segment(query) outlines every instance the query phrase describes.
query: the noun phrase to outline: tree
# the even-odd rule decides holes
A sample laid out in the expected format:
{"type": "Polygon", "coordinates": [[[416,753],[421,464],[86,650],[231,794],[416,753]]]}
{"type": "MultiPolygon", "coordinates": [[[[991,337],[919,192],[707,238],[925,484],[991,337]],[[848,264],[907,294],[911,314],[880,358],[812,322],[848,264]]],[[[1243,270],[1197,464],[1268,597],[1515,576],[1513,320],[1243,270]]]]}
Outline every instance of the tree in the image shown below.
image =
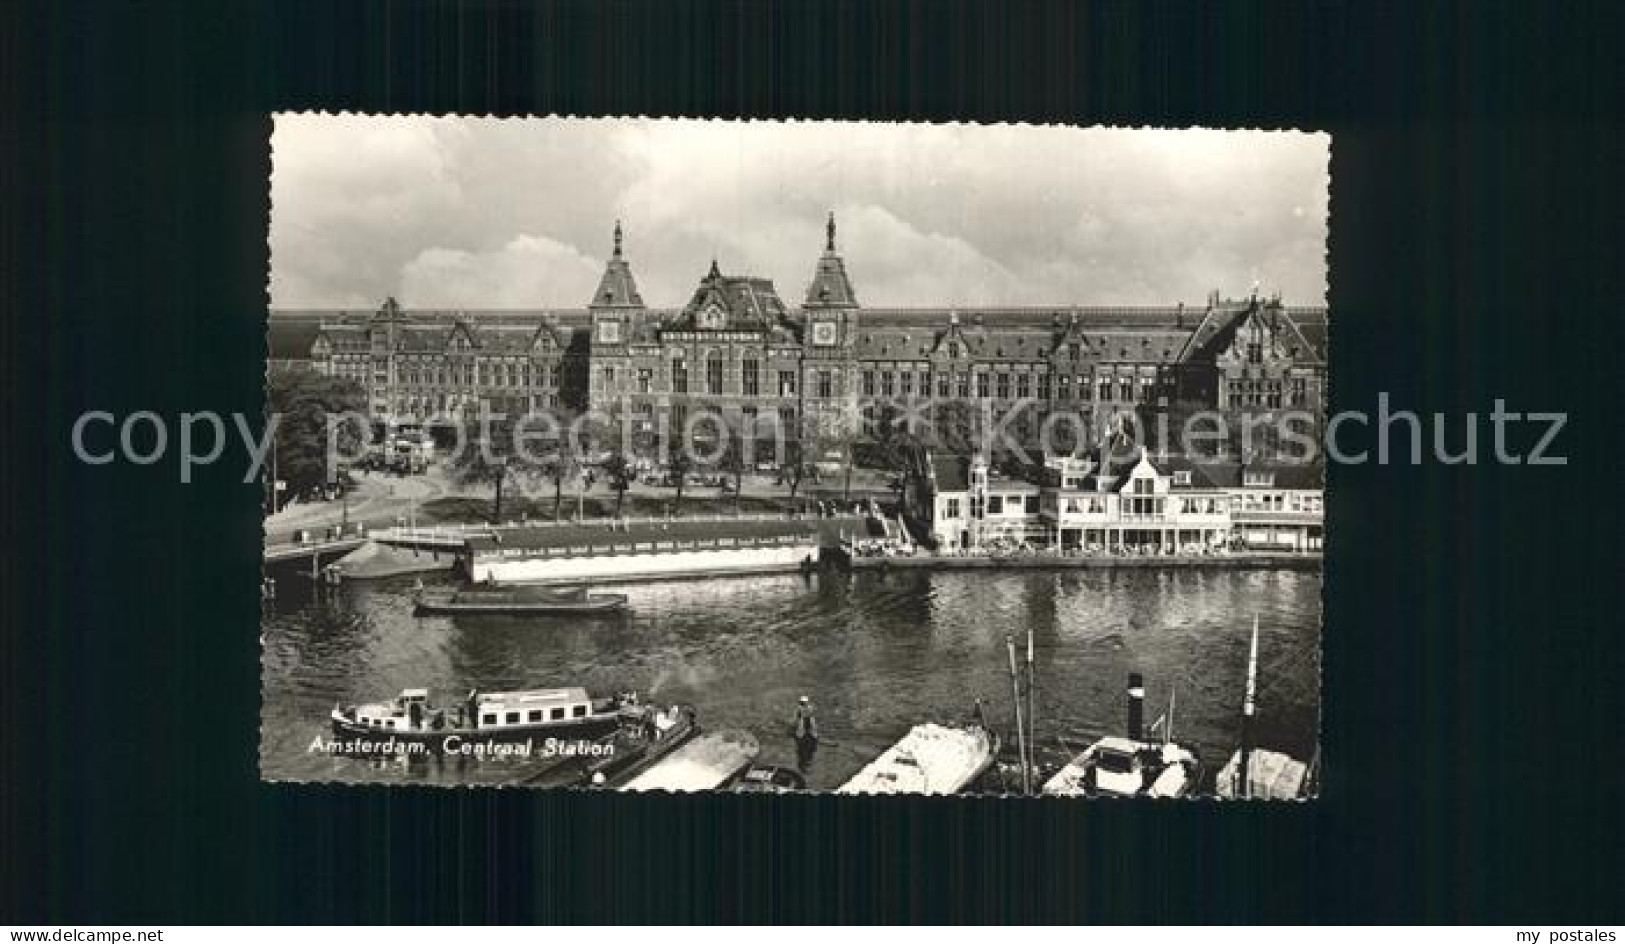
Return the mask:
{"type": "Polygon", "coordinates": [[[502,414],[493,414],[483,411],[466,417],[461,427],[458,445],[446,458],[444,467],[453,480],[463,486],[491,486],[494,492],[491,522],[498,525],[502,519],[502,507],[505,488],[517,479],[535,474],[543,468],[547,460],[532,453],[528,442],[522,444],[518,438],[523,432],[515,418],[502,414]]]}
{"type": "Polygon", "coordinates": [[[611,489],[616,493],[615,516],[620,518],[626,492],[630,487],[634,475],[632,465],[621,451],[615,451],[603,462],[602,467],[608,479],[611,489]]]}
{"type": "Polygon", "coordinates": [[[669,465],[670,474],[674,477],[676,485],[675,506],[676,511],[680,514],[683,495],[688,475],[693,467],[693,461],[686,442],[672,453],[669,465]]]}
{"type": "Polygon", "coordinates": [[[976,411],[968,401],[955,399],[936,402],[932,408],[933,435],[936,443],[948,453],[958,455],[972,455],[977,453],[979,446],[977,439],[978,419],[976,411]]]}
{"type": "Polygon", "coordinates": [[[746,443],[742,433],[728,431],[726,444],[724,453],[720,460],[721,468],[732,476],[734,484],[734,504],[736,515],[741,511],[743,475],[749,463],[746,453],[746,443]]]}
{"type": "Polygon", "coordinates": [[[797,497],[799,488],[804,478],[806,468],[802,445],[800,439],[790,439],[785,444],[785,464],[781,469],[781,475],[790,487],[789,496],[792,501],[797,497]]]}
{"type": "MultiPolygon", "coordinates": [[[[267,380],[267,409],[272,416],[279,417],[273,436],[273,460],[276,477],[287,483],[288,496],[325,485],[337,474],[336,461],[340,457],[357,455],[369,432],[358,418],[366,409],[366,394],[360,384],[352,380],[330,377],[307,368],[272,371],[267,380]],[[334,438],[335,456],[328,456],[329,419],[337,424],[334,438]],[[353,421],[342,421],[348,415],[357,419],[353,421]]],[[[273,497],[273,510],[281,504],[273,497]]]]}
{"type": "Polygon", "coordinates": [[[577,474],[577,465],[569,451],[561,448],[546,460],[541,468],[543,473],[554,485],[553,520],[558,521],[561,516],[564,484],[573,476],[577,474]]]}

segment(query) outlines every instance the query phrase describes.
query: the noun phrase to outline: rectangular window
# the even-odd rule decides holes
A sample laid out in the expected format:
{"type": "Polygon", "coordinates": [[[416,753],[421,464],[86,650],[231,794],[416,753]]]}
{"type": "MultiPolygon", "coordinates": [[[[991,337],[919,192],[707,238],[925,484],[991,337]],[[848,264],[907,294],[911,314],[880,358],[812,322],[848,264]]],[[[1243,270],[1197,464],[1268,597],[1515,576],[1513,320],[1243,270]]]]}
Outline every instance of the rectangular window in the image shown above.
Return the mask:
{"type": "Polygon", "coordinates": [[[793,371],[781,370],[779,373],[779,396],[794,396],[797,390],[796,379],[796,373],[793,371]]]}
{"type": "Polygon", "coordinates": [[[987,497],[987,514],[992,515],[998,515],[1003,513],[1003,496],[995,495],[987,497]]]}
{"type": "Polygon", "coordinates": [[[899,374],[900,388],[900,394],[904,397],[910,397],[913,393],[914,372],[910,371],[904,371],[899,374]]]}
{"type": "Polygon", "coordinates": [[[894,394],[894,374],[890,371],[883,371],[881,374],[881,395],[885,397],[892,397],[894,394]]]}
{"type": "Polygon", "coordinates": [[[520,720],[520,713],[516,711],[506,713],[505,718],[505,724],[517,724],[520,720]]]}
{"type": "Polygon", "coordinates": [[[862,394],[865,396],[871,397],[875,395],[875,373],[871,370],[866,370],[862,372],[861,386],[862,394]]]}
{"type": "Polygon", "coordinates": [[[551,713],[550,720],[555,721],[559,721],[565,719],[566,711],[564,707],[556,707],[551,709],[551,713]]]}
{"type": "Polygon", "coordinates": [[[970,375],[962,373],[957,375],[957,383],[958,397],[962,399],[970,398],[970,375]]]}
{"type": "Polygon", "coordinates": [[[760,366],[758,361],[753,358],[746,358],[742,363],[742,369],[741,378],[743,395],[749,397],[759,396],[759,378],[760,366]]]}
{"type": "Polygon", "coordinates": [[[529,723],[537,723],[543,721],[543,712],[539,709],[536,709],[529,711],[527,719],[529,723]]]}
{"type": "Polygon", "coordinates": [[[989,395],[990,379],[988,374],[979,372],[976,376],[976,381],[977,397],[986,399],[989,395]]]}
{"type": "Polygon", "coordinates": [[[1026,373],[1017,374],[1016,385],[1016,394],[1019,399],[1027,399],[1031,397],[1031,376],[1026,373]]]}
{"type": "Polygon", "coordinates": [[[1010,374],[1001,372],[996,375],[996,396],[1000,399],[1008,399],[1010,396],[1011,385],[1010,384],[1010,374]]]}
{"type": "Polygon", "coordinates": [[[1026,512],[1030,515],[1037,515],[1040,511],[1040,496],[1036,494],[1026,496],[1026,512]]]}
{"type": "Polygon", "coordinates": [[[949,375],[945,373],[939,373],[937,376],[937,395],[942,398],[948,398],[951,394],[951,379],[949,375]]]}
{"type": "Polygon", "coordinates": [[[1059,378],[1058,387],[1058,399],[1062,401],[1066,401],[1071,399],[1071,377],[1063,375],[1059,378]]]}
{"type": "Polygon", "coordinates": [[[1300,406],[1305,404],[1307,397],[1306,386],[1306,381],[1301,378],[1294,378],[1291,382],[1291,403],[1295,406],[1300,406]]]}
{"type": "Polygon", "coordinates": [[[587,717],[588,709],[586,705],[577,705],[572,707],[572,717],[577,718],[587,717]]]}
{"type": "Polygon", "coordinates": [[[482,716],[481,724],[487,726],[495,726],[498,721],[498,716],[494,713],[487,713],[482,716]]]}
{"type": "Polygon", "coordinates": [[[1112,398],[1112,392],[1113,386],[1110,379],[1102,379],[1098,385],[1098,399],[1102,401],[1110,401],[1112,398]]]}
{"type": "Polygon", "coordinates": [[[833,377],[831,371],[819,371],[817,377],[817,395],[821,398],[829,398],[834,396],[833,387],[833,377]]]}
{"type": "Polygon", "coordinates": [[[1131,378],[1121,378],[1119,384],[1119,400],[1122,402],[1131,402],[1134,398],[1133,382],[1131,378]]]}
{"type": "Polygon", "coordinates": [[[653,370],[648,368],[639,368],[637,376],[638,391],[646,395],[652,391],[653,370]]]}
{"type": "Polygon", "coordinates": [[[1051,378],[1049,374],[1045,373],[1040,375],[1038,379],[1038,398],[1047,401],[1051,398],[1051,378]]]}
{"type": "Polygon", "coordinates": [[[779,411],[780,422],[784,430],[789,431],[795,428],[796,412],[793,407],[781,407],[779,411]]]}
{"type": "Polygon", "coordinates": [[[951,519],[956,519],[960,517],[961,513],[961,500],[957,498],[948,498],[945,503],[945,517],[951,519]]]}
{"type": "Polygon", "coordinates": [[[1191,482],[1191,473],[1187,470],[1174,471],[1173,478],[1174,485],[1189,485],[1191,482]]]}
{"type": "Polygon", "coordinates": [[[709,394],[720,395],[723,391],[723,383],[724,365],[720,356],[712,356],[707,363],[707,386],[709,394]]]}
{"type": "Polygon", "coordinates": [[[1262,344],[1254,342],[1247,345],[1247,351],[1246,355],[1247,363],[1256,365],[1262,363],[1262,344]]]}
{"type": "Polygon", "coordinates": [[[672,387],[674,393],[688,394],[688,373],[685,361],[679,360],[674,360],[671,367],[672,375],[672,387]]]}
{"type": "Polygon", "coordinates": [[[605,388],[609,388],[613,386],[615,378],[615,368],[611,365],[605,365],[601,371],[602,383],[605,388]]]}

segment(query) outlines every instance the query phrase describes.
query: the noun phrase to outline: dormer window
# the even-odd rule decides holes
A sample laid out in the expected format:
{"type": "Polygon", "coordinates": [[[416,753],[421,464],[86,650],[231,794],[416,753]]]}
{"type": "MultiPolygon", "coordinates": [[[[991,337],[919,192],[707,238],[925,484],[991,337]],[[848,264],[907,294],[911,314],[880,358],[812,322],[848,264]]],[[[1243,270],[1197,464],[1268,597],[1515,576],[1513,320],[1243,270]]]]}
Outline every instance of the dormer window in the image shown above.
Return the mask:
{"type": "Polygon", "coordinates": [[[1178,470],[1173,473],[1173,484],[1177,485],[1186,486],[1191,485],[1191,473],[1187,470],[1178,470]]]}
{"type": "Polygon", "coordinates": [[[1244,486],[1250,488],[1270,488],[1274,486],[1275,477],[1273,472],[1249,471],[1244,474],[1244,486]]]}

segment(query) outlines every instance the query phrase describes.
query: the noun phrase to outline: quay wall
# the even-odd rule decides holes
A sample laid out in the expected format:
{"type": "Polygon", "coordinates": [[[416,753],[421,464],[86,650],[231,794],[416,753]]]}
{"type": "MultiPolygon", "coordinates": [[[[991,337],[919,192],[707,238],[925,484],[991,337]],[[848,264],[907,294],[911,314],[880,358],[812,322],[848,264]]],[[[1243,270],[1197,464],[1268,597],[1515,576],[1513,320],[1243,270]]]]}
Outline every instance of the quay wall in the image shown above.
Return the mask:
{"type": "Polygon", "coordinates": [[[967,556],[851,557],[847,564],[855,570],[1016,570],[1119,569],[1279,569],[1309,571],[1322,569],[1323,559],[1320,554],[1285,554],[1255,553],[1208,557],[1194,556],[1130,557],[1124,556],[1052,557],[1031,556],[1015,557],[967,556]]]}

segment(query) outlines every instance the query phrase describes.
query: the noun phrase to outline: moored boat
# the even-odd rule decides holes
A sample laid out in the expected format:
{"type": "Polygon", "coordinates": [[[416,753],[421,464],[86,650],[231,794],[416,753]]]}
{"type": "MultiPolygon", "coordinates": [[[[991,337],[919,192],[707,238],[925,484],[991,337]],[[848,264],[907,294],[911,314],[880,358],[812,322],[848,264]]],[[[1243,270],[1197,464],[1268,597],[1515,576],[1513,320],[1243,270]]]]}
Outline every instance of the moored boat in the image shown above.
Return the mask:
{"type": "Polygon", "coordinates": [[[673,705],[664,710],[651,706],[644,706],[641,711],[622,711],[617,729],[594,742],[591,750],[583,751],[524,779],[526,785],[547,788],[591,787],[612,788],[623,784],[686,743],[700,732],[696,710],[691,706],[673,705]]]}
{"type": "Polygon", "coordinates": [[[1215,793],[1223,798],[1300,799],[1312,794],[1318,765],[1318,752],[1314,761],[1306,764],[1284,753],[1253,747],[1252,723],[1256,710],[1259,622],[1255,615],[1250,643],[1246,686],[1242,712],[1241,743],[1221,770],[1215,782],[1215,793]]]}
{"type": "Polygon", "coordinates": [[[840,794],[915,794],[934,795],[959,793],[971,787],[992,764],[998,748],[997,738],[982,726],[955,726],[927,723],[916,726],[838,789],[840,794]]]}
{"type": "Polygon", "coordinates": [[[754,735],[742,730],[725,730],[700,735],[651,765],[619,787],[621,791],[633,792],[656,791],[691,792],[720,789],[752,764],[760,749],[759,743],[754,735]]]}
{"type": "Polygon", "coordinates": [[[428,688],[407,689],[391,701],[336,706],[330,714],[332,729],[337,738],[421,745],[432,751],[460,752],[493,742],[520,743],[532,749],[538,739],[595,738],[617,727],[624,713],[641,714],[635,693],[627,692],[608,697],[594,697],[581,687],[498,692],[471,691],[460,702],[433,704],[428,688]]]}
{"type": "Polygon", "coordinates": [[[415,613],[422,615],[475,615],[574,614],[612,612],[626,606],[627,598],[624,594],[591,593],[586,587],[559,588],[523,585],[485,585],[473,586],[450,594],[432,595],[420,593],[414,597],[415,613]]]}
{"type": "Polygon", "coordinates": [[[1130,673],[1128,692],[1128,736],[1107,736],[1098,740],[1060,769],[1042,788],[1043,794],[1053,796],[1142,796],[1172,798],[1186,796],[1196,790],[1201,772],[1200,762],[1195,753],[1174,742],[1172,738],[1172,709],[1156,724],[1163,727],[1163,740],[1159,742],[1143,740],[1142,733],[1144,686],[1140,673],[1130,673]]]}

